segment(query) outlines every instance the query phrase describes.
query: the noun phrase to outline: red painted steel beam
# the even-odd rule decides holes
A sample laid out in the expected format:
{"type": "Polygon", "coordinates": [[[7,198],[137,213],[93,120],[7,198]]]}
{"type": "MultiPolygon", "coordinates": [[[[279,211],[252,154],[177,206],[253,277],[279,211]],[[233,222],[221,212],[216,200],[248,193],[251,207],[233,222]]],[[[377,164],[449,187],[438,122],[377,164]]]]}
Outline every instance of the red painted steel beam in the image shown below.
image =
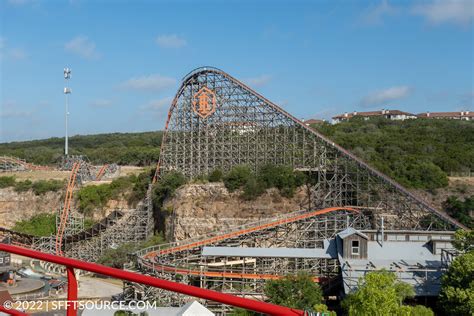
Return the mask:
{"type": "Polygon", "coordinates": [[[101,274],[120,279],[143,284],[199,298],[213,301],[266,314],[278,316],[305,316],[304,311],[267,303],[235,296],[197,287],[161,279],[153,277],[96,264],[50,254],[15,246],[0,243],[0,251],[3,251],[23,256],[37,259],[65,266],[71,268],[78,269],[101,274]]]}
{"type": "Polygon", "coordinates": [[[77,314],[77,304],[76,304],[78,297],[78,288],[77,281],[74,269],[73,268],[68,266],[67,269],[67,275],[68,283],[67,296],[68,304],[72,304],[70,303],[73,302],[72,306],[68,305],[67,310],[67,316],[76,316],[77,314]]]}
{"type": "Polygon", "coordinates": [[[0,306],[0,312],[11,315],[18,316],[28,316],[28,314],[17,310],[9,309],[6,308],[1,305],[0,306]]]}

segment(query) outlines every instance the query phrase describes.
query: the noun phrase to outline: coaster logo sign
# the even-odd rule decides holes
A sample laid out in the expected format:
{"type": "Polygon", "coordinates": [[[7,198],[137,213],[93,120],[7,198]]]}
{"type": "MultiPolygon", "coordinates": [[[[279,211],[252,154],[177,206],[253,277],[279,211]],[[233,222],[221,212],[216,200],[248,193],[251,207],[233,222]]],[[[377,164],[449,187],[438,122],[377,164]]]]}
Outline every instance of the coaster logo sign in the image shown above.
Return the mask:
{"type": "Polygon", "coordinates": [[[208,117],[216,111],[216,96],[214,92],[206,87],[202,87],[194,96],[192,101],[193,107],[194,112],[204,119],[208,117]]]}

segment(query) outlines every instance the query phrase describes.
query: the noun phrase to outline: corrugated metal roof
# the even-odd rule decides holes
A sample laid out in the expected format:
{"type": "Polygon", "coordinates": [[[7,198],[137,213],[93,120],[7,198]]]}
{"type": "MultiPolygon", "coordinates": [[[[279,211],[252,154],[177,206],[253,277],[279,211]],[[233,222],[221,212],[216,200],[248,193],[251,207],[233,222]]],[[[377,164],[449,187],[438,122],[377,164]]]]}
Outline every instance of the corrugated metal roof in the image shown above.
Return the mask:
{"type": "Polygon", "coordinates": [[[354,234],[356,234],[366,239],[368,239],[368,236],[361,232],[351,227],[349,227],[337,234],[341,239],[345,239],[345,238],[354,234]]]}
{"type": "Polygon", "coordinates": [[[232,257],[263,257],[286,258],[325,258],[329,259],[333,258],[337,258],[336,246],[335,245],[335,240],[325,241],[325,248],[254,248],[232,247],[203,247],[202,256],[232,257]]]}

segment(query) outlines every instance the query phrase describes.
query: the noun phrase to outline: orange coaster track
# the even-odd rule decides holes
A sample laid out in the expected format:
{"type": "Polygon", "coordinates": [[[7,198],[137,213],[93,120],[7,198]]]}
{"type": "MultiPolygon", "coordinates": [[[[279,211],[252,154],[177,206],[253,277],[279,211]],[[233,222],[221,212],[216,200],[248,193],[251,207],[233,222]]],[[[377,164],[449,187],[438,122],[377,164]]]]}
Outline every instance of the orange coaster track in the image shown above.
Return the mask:
{"type": "Polygon", "coordinates": [[[80,168],[80,163],[76,162],[73,166],[66,190],[66,195],[62,213],[61,214],[61,219],[56,236],[56,240],[55,247],[57,255],[63,255],[62,248],[64,234],[65,232],[72,200],[73,196],[73,192],[76,181],[77,174],[80,168]]]}
{"type": "MultiPolygon", "coordinates": [[[[243,229],[190,243],[147,253],[143,256],[141,262],[144,266],[157,272],[165,272],[177,274],[212,277],[243,279],[258,279],[265,280],[282,278],[284,276],[269,274],[241,273],[214,271],[208,271],[164,265],[158,261],[160,256],[187,250],[193,249],[243,235],[290,223],[333,212],[340,211],[346,211],[359,213],[359,210],[351,207],[333,207],[305,213],[274,221],[248,228],[243,229]]],[[[319,282],[320,278],[315,277],[313,281],[319,282]]]]}
{"type": "Polygon", "coordinates": [[[100,181],[102,177],[105,173],[106,170],[108,166],[108,164],[104,164],[106,165],[102,166],[96,176],[96,181],[100,181]]]}

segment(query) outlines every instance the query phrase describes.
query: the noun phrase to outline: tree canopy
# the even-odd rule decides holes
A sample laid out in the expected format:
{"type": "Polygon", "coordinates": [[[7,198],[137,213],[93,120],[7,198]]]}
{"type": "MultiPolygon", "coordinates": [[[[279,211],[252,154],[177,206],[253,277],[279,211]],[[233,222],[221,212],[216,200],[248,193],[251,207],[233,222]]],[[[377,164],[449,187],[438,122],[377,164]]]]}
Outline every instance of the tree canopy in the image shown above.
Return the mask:
{"type": "Polygon", "coordinates": [[[359,281],[358,288],[355,292],[348,295],[342,303],[343,309],[347,312],[349,316],[370,315],[384,316],[399,315],[420,315],[414,313],[418,311],[425,313],[423,315],[434,315],[430,309],[420,306],[416,307],[406,306],[402,304],[406,298],[414,296],[414,290],[410,285],[398,281],[394,273],[383,270],[368,273],[359,281]]]}
{"type": "Polygon", "coordinates": [[[456,232],[453,244],[462,254],[456,257],[449,267],[447,272],[443,276],[439,302],[440,307],[448,314],[459,315],[474,315],[474,231],[469,231],[460,230],[456,232]]]}
{"type": "Polygon", "coordinates": [[[464,172],[474,170],[474,122],[468,121],[418,119],[414,120],[396,121],[380,118],[374,118],[367,121],[357,117],[348,121],[332,125],[327,123],[314,125],[313,127],[343,147],[350,150],[359,157],[404,185],[408,187],[426,189],[435,189],[448,185],[447,174],[453,172],[464,172]]]}

